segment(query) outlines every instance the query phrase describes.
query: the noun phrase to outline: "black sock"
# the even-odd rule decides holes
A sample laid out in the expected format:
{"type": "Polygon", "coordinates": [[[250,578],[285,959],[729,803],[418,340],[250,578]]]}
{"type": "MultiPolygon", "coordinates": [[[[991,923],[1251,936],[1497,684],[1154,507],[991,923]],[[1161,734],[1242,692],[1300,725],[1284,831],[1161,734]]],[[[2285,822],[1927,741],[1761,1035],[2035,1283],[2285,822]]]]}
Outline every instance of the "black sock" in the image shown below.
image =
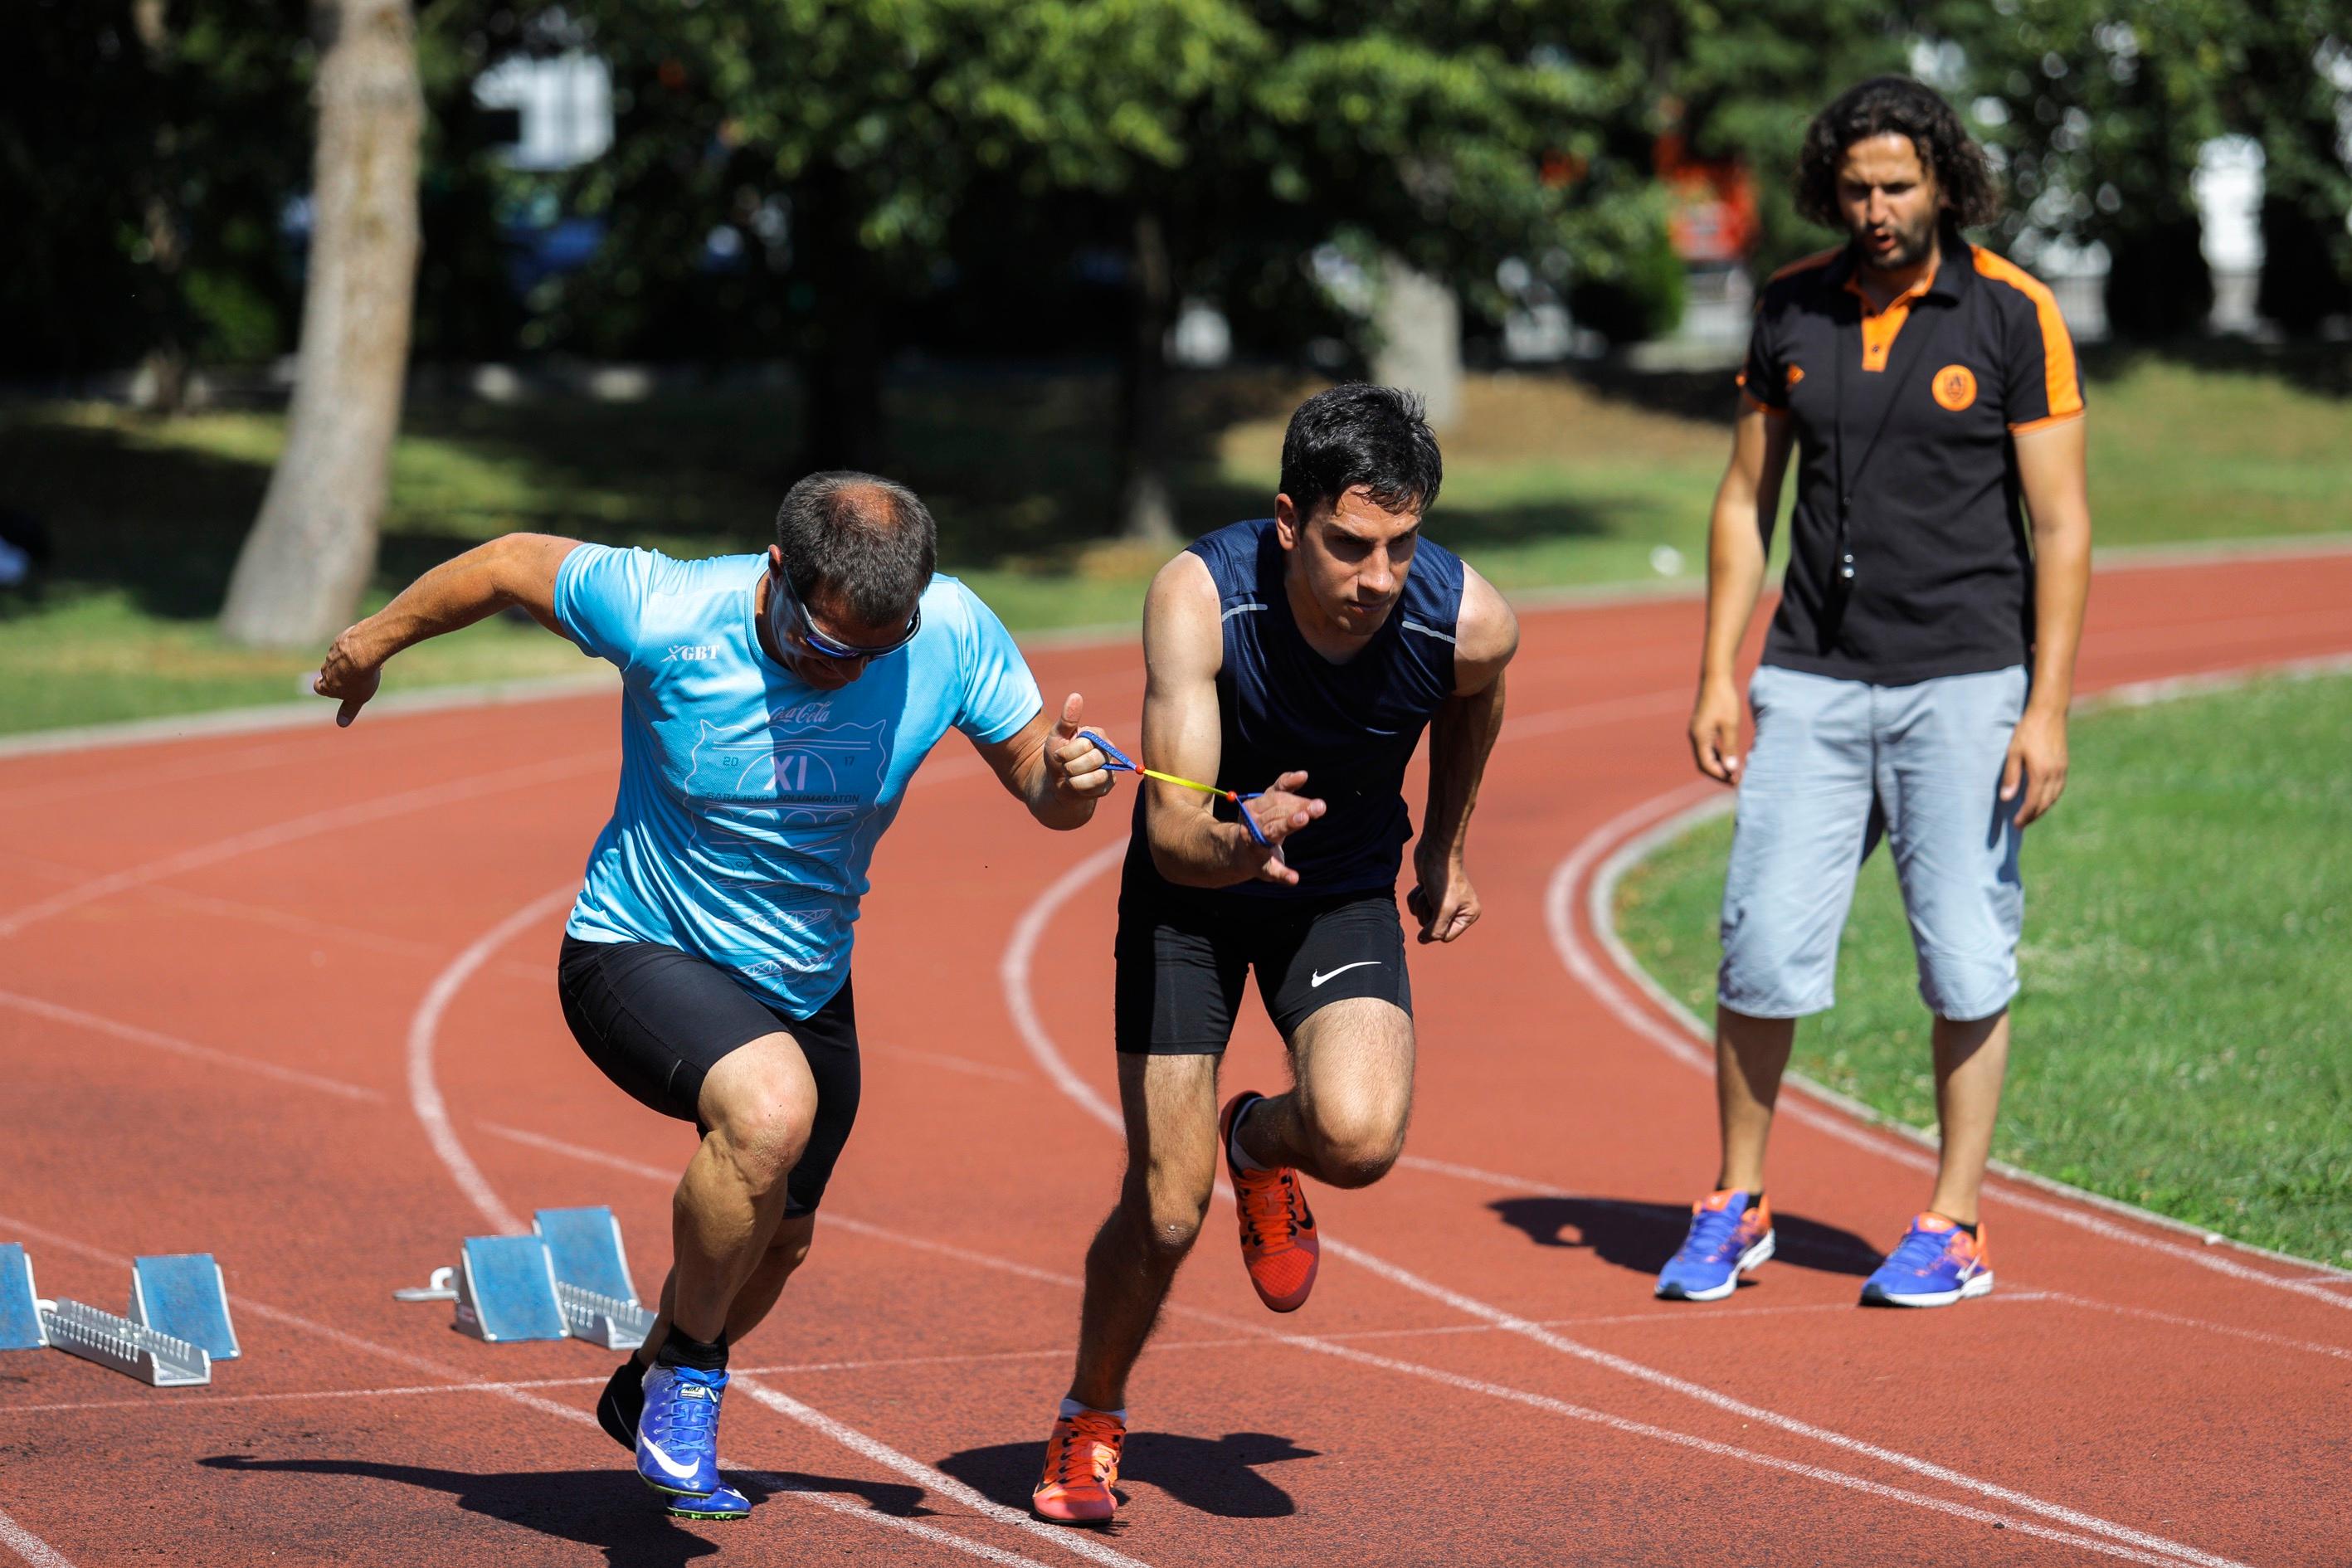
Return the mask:
{"type": "Polygon", "coordinates": [[[1946,1218],[1957,1228],[1969,1235],[1972,1239],[1977,1238],[1979,1234],[1979,1224],[1975,1222],[1966,1223],[1959,1222],[1950,1216],[1940,1215],[1937,1217],[1946,1218]]]}
{"type": "Polygon", "coordinates": [[[723,1335],[715,1342],[701,1342],[691,1338],[673,1327],[655,1358],[656,1364],[688,1367],[706,1372],[725,1372],[727,1365],[728,1352],[723,1335]]]}

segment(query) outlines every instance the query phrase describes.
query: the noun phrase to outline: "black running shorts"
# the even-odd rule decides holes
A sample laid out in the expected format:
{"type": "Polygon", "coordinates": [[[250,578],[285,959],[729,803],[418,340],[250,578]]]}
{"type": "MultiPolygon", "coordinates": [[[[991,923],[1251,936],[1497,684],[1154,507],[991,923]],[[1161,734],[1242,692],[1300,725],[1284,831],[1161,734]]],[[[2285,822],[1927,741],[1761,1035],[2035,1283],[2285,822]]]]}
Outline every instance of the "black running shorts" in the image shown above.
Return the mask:
{"type": "Polygon", "coordinates": [[[1228,1043],[1247,976],[1254,970],[1263,1005],[1286,1041],[1318,1009],[1342,999],[1370,996],[1412,1011],[1402,927],[1393,890],[1338,895],[1321,900],[1203,899],[1169,894],[1156,878],[1130,873],[1123,878],[1115,948],[1115,1040],[1118,1052],[1140,1054],[1222,1054],[1228,1043]]]}
{"type": "Polygon", "coordinates": [[[852,984],[846,979],[835,996],[807,1018],[795,1018],[741,987],[724,971],[702,959],[656,942],[589,942],[566,934],[559,960],[559,993],[567,1023],[583,1049],[602,1072],[645,1106],[701,1127],[698,1100],[706,1074],[730,1052],[763,1036],[786,1032],[799,1044],[816,1085],[818,1103],[806,1150],[788,1178],[787,1215],[814,1212],[856,1118],[862,1086],[852,984]]]}

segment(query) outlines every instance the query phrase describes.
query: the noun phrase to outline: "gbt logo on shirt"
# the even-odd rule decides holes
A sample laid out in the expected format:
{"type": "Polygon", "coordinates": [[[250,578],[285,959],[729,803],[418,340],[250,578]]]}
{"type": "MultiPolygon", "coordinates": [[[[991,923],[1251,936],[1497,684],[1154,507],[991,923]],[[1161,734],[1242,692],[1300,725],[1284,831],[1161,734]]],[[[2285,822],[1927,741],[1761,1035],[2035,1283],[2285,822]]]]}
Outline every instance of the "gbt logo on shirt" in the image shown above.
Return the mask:
{"type": "Polygon", "coordinates": [[[717,658],[721,651],[718,645],[677,644],[669,646],[664,662],[682,661],[687,662],[706,661],[717,658]]]}

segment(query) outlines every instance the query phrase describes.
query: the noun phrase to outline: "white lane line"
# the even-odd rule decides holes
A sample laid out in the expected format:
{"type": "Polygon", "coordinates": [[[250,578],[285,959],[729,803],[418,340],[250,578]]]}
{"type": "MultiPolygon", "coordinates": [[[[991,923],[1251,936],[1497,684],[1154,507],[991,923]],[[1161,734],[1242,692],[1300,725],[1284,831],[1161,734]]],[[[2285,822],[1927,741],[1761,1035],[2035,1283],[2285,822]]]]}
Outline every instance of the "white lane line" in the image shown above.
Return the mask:
{"type": "Polygon", "coordinates": [[[220,1067],[356,1100],[381,1103],[388,1100],[383,1091],[291,1068],[261,1059],[209,1047],[14,992],[0,990],[0,1005],[51,1021],[220,1067]]]}
{"type": "Polygon", "coordinates": [[[1145,1568],[1139,1560],[1115,1551],[1092,1535],[1044,1522],[1029,1514],[996,1502],[965,1483],[909,1457],[756,1380],[738,1380],[752,1398],[866,1458],[872,1463],[909,1479],[927,1490],[952,1500],[984,1517],[1050,1541],[1082,1558],[1112,1568],[1145,1568]]]}
{"type": "Polygon", "coordinates": [[[576,887],[568,882],[514,911],[471,943],[436,977],[412,1018],[406,1047],[408,1084],[412,1106],[436,1153],[467,1200],[503,1235],[529,1229],[522,1220],[505,1206],[457,1137],[438,1089],[434,1057],[438,1026],[449,1005],[469,978],[509,941],[576,897],[576,887]]]}
{"type": "MultiPolygon", "coordinates": [[[[1685,1065],[1711,1077],[1715,1067],[1706,1027],[1642,969],[1613,930],[1611,906],[1619,879],[1650,849],[1699,816],[1721,810],[1727,791],[1703,781],[1633,806],[1597,828],[1559,862],[1546,893],[1547,923],[1556,952],[1570,973],[1622,1022],[1685,1065]],[[1575,930],[1576,890],[1585,886],[1585,919],[1615,968],[1606,969],[1575,930]],[[1642,1006],[1619,982],[1627,979],[1655,1005],[1656,1010],[1642,1006]]],[[[2316,1279],[2284,1277],[2236,1260],[2228,1252],[2257,1252],[2214,1239],[2200,1247],[2182,1246],[2103,1218],[2085,1208],[2105,1209],[2161,1229],[2195,1231],[2176,1221],[2005,1167],[1989,1186],[1998,1202],[2240,1280],[2352,1309],[2352,1300],[2327,1293],[2316,1279]],[[2027,1186],[2052,1192],[2056,1201],[2038,1195],[2027,1186]]],[[[1799,1092],[1783,1098],[1780,1114],[1914,1171],[1933,1172],[1936,1162],[1919,1136],[1903,1129],[1900,1135],[1868,1108],[1793,1070],[1785,1075],[1784,1087],[1799,1092]]],[[[2279,1258],[2305,1269],[2322,1268],[2305,1260],[2279,1258]]]]}
{"type": "Polygon", "coordinates": [[[552,784],[614,765],[609,748],[412,790],[302,816],[93,879],[0,917],[0,939],[16,935],[30,926],[69,910],[123,890],[318,835],[535,784],[552,784]]]}
{"type": "MultiPolygon", "coordinates": [[[[412,1100],[436,1152],[468,1200],[503,1233],[526,1229],[489,1185],[455,1132],[437,1086],[434,1058],[438,1022],[467,980],[509,939],[575,895],[570,884],[514,911],[470,944],[434,982],[413,1018],[409,1039],[409,1074],[412,1100]]],[[[959,1481],[776,1390],[754,1384],[745,1386],[751,1397],[815,1429],[887,1469],[913,1478],[997,1521],[1012,1525],[1082,1558],[1120,1568],[1149,1568],[1146,1564],[1100,1546],[1091,1539],[995,1503],[959,1481]]]]}
{"type": "Polygon", "coordinates": [[[74,1568],[72,1563],[39,1538],[20,1525],[4,1511],[0,1511],[0,1546],[5,1546],[34,1568],[74,1568]]]}
{"type": "MultiPolygon", "coordinates": [[[[1989,1498],[2097,1535],[2210,1568],[2236,1568],[2231,1560],[2117,1523],[1719,1393],[1706,1386],[1566,1338],[1528,1321],[1437,1283],[1335,1237],[1326,1230],[1322,1247],[1405,1289],[1569,1356],[1675,1393],[1746,1419],[1989,1498]]],[[[1123,1132],[1123,1119],[1069,1066],[1043,1024],[1030,994],[1030,973],[1036,947],[1057,910],[1124,852],[1106,848],[1081,860],[1045,890],[1016,922],[1001,967],[1007,1004],[1032,1055],[1063,1091],[1116,1132],[1123,1132]]]]}
{"type": "MultiPolygon", "coordinates": [[[[2073,1533],[1818,1467],[1809,1466],[1602,1413],[1532,1393],[1357,1350],[1348,1341],[1491,1333],[1490,1324],[1475,1323],[1365,1331],[1322,1336],[1297,1335],[1173,1302],[1169,1314],[1234,1331],[1232,1340],[1155,1341],[1148,1352],[1258,1345],[1306,1350],[1598,1425],[1629,1435],[1665,1441],[1978,1522],[1982,1522],[2131,1561],[2178,1568],[2181,1558],[2141,1552],[2110,1541],[2073,1533]]],[[[880,1241],[1016,1278],[1082,1291],[1082,1278],[843,1217],[827,1208],[824,1222],[880,1241]]],[[[652,1178],[666,1178],[666,1173],[637,1161],[511,1130],[494,1129],[559,1153],[652,1178]]],[[[1730,1310],[1722,1315],[1757,1316],[1853,1310],[1840,1304],[1730,1310]]],[[[1657,1314],[1623,1314],[1561,1323],[1661,1321],[1657,1314]]],[[[2042,1300],[2036,1292],[2014,1292],[1990,1300],[2015,1303],[2042,1300]]],[[[1039,1354],[1067,1355],[1066,1347],[1052,1352],[1008,1352],[1033,1359],[1039,1354]]]]}
{"type": "Polygon", "coordinates": [[[2273,1347],[2352,1362],[2352,1351],[2340,1347],[2156,1310],[2104,1301],[2064,1291],[2054,1290],[2043,1292],[2046,1300],[2068,1306],[2168,1325],[2193,1329],[2273,1347]]]}
{"type": "MultiPolygon", "coordinates": [[[[481,1384],[432,1359],[384,1345],[240,1294],[232,1299],[236,1312],[277,1322],[477,1392],[488,1394],[603,1434],[593,1414],[533,1394],[528,1384],[481,1384]]],[[[753,1468],[722,1458],[721,1468],[751,1479],[770,1492],[791,1495],[858,1521],[918,1535],[978,1558],[1014,1568],[1048,1568],[1045,1564],[914,1520],[882,1512],[861,1500],[853,1501],[816,1489],[806,1479],[753,1468]]],[[[0,1226],[92,1260],[129,1268],[131,1259],[1,1214],[0,1226]]]]}

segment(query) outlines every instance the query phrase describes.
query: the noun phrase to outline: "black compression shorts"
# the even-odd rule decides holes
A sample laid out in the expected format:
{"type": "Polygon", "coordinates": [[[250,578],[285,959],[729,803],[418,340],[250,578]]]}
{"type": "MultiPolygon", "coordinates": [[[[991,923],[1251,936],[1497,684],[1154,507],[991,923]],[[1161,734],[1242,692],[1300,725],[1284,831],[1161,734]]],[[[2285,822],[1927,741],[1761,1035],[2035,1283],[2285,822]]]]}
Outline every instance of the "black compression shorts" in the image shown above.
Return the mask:
{"type": "Polygon", "coordinates": [[[852,985],[846,978],[835,995],[807,1018],[796,1019],[746,990],[718,966],[667,945],[644,942],[595,943],[565,935],[559,960],[559,993],[567,1024],[588,1057],[609,1079],[651,1110],[702,1126],[697,1105],[705,1076],[724,1056],[759,1037],[783,1031],[799,1044],[817,1089],[817,1108],[805,1151],[788,1179],[786,1214],[802,1215],[815,1211],[856,1118],[862,1086],[852,985]]]}
{"type": "Polygon", "coordinates": [[[1118,1051],[1131,1054],[1221,1054],[1228,1043],[1247,975],[1255,970],[1262,1002],[1286,1043],[1312,1013],[1335,1001],[1365,996],[1389,1002],[1410,1015],[1412,1006],[1402,927],[1392,889],[1297,900],[1169,897],[1154,877],[1123,878],[1116,942],[1115,1037],[1118,1051]]]}

